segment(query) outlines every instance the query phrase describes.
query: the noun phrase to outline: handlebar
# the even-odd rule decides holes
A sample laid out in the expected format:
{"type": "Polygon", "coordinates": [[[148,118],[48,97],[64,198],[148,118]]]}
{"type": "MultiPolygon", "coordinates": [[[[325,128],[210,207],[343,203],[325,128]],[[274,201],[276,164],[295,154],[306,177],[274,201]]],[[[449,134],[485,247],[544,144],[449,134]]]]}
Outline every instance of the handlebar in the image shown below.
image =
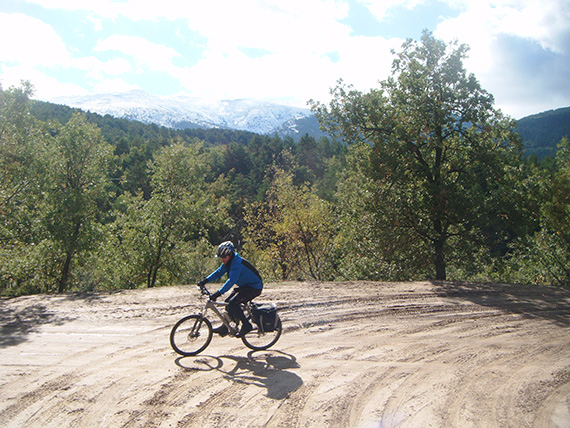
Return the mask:
{"type": "Polygon", "coordinates": [[[205,285],[196,284],[200,288],[201,294],[206,296],[210,297],[211,294],[208,290],[205,285]]]}

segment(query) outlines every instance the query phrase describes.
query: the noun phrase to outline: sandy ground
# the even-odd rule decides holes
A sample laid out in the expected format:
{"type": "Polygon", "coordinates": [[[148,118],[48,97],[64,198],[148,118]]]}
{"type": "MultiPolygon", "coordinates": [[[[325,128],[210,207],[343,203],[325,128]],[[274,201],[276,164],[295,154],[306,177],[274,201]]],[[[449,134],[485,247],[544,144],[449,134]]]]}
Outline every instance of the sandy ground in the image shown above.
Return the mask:
{"type": "Polygon", "coordinates": [[[239,339],[214,337],[210,347],[197,357],[179,357],[169,346],[169,331],[176,320],[200,308],[203,302],[194,286],[61,296],[35,296],[0,300],[0,427],[363,427],[570,427],[570,291],[550,288],[422,282],[408,283],[295,283],[269,284],[257,301],[276,302],[285,328],[280,341],[271,350],[252,352],[239,339]]]}

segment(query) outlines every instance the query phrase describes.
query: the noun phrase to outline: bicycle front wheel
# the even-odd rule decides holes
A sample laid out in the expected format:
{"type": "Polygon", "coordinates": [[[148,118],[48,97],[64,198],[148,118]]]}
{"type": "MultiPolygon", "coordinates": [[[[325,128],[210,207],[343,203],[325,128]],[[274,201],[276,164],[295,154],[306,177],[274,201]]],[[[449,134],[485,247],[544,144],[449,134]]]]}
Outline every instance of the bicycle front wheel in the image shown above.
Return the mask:
{"type": "Polygon", "coordinates": [[[170,336],[170,342],[174,351],[183,356],[193,356],[203,351],[211,342],[213,335],[211,322],[206,318],[197,314],[193,314],[185,317],[179,320],[173,327],[170,336]]]}
{"type": "Polygon", "coordinates": [[[257,326],[249,318],[249,320],[255,328],[243,337],[241,338],[244,344],[249,348],[255,350],[264,350],[269,348],[275,344],[279,339],[281,335],[282,331],[282,325],[281,320],[282,319],[278,318],[276,328],[271,332],[261,332],[257,326]]]}

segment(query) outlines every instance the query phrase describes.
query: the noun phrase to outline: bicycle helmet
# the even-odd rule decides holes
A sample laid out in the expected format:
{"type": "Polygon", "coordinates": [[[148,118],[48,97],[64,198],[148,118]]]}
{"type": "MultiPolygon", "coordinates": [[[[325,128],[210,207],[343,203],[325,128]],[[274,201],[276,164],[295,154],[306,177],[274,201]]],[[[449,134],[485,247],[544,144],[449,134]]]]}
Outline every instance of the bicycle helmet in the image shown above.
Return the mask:
{"type": "Polygon", "coordinates": [[[221,258],[229,255],[233,255],[235,250],[234,247],[233,243],[231,241],[227,241],[222,243],[218,246],[216,256],[221,258]]]}

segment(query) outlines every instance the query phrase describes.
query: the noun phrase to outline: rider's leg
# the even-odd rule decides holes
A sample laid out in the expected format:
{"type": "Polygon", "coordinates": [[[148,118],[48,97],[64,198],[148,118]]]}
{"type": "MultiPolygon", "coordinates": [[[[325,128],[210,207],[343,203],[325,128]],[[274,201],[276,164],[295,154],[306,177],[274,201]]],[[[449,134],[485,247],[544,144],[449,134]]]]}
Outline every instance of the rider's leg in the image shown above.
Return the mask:
{"type": "Polygon", "coordinates": [[[241,307],[241,303],[245,303],[260,295],[262,291],[251,287],[239,287],[237,293],[229,299],[227,309],[229,314],[233,318],[242,322],[242,326],[239,333],[239,336],[243,336],[253,329],[253,327],[249,322],[241,307]]]}
{"type": "Polygon", "coordinates": [[[238,287],[235,287],[231,292],[229,296],[225,299],[225,302],[229,304],[226,307],[226,311],[229,316],[230,320],[231,320],[237,323],[239,322],[239,315],[235,313],[234,305],[231,303],[234,298],[237,298],[238,293],[239,289],[238,287]]]}

